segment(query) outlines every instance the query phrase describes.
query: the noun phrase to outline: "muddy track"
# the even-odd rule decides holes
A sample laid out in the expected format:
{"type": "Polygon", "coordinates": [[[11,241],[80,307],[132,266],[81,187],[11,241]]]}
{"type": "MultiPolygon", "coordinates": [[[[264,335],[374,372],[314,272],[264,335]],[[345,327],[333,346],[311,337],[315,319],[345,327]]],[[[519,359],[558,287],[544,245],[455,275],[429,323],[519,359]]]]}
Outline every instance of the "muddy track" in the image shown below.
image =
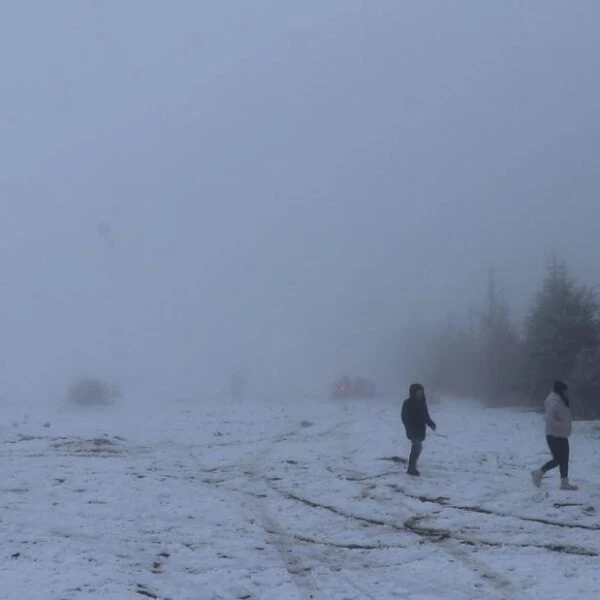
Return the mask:
{"type": "MultiPolygon", "coordinates": [[[[311,568],[307,567],[302,560],[301,556],[294,550],[294,538],[284,530],[279,522],[269,510],[264,497],[259,493],[246,494],[240,490],[234,490],[240,493],[242,498],[247,498],[242,503],[257,520],[264,532],[268,543],[274,547],[300,595],[308,600],[315,599],[318,589],[311,568]]],[[[259,452],[242,468],[242,472],[251,483],[262,486],[264,480],[260,475],[262,464],[271,450],[272,444],[259,452]]]]}
{"type": "MultiPolygon", "coordinates": [[[[395,545],[351,543],[338,543],[308,535],[294,533],[285,530],[269,509],[266,502],[269,494],[253,491],[228,488],[230,492],[236,492],[249,499],[248,507],[263,529],[270,543],[274,546],[300,594],[305,598],[312,599],[319,597],[319,587],[310,567],[303,560],[302,555],[297,548],[298,543],[350,551],[386,550],[392,548],[402,548],[401,544],[395,545]]],[[[269,456],[275,445],[291,438],[298,441],[305,442],[327,436],[346,424],[339,423],[323,431],[311,432],[312,423],[304,422],[295,431],[269,438],[270,443],[260,450],[244,465],[240,465],[240,472],[250,481],[264,488],[274,490],[280,495],[273,483],[282,479],[280,477],[264,477],[264,465],[270,463],[269,456]]],[[[319,560],[320,565],[330,565],[330,576],[336,577],[355,590],[359,590],[364,598],[375,598],[344,575],[330,563],[329,558],[325,552],[319,560]]],[[[287,460],[287,464],[297,464],[296,461],[287,460]]],[[[348,518],[341,513],[341,517],[348,518]]],[[[293,497],[288,499],[296,501],[293,497]]]]}
{"type": "MultiPolygon", "coordinates": [[[[600,552],[575,545],[559,544],[535,544],[499,543],[482,539],[475,540],[468,536],[445,529],[424,526],[419,522],[426,517],[418,516],[407,520],[404,525],[406,529],[416,534],[439,540],[455,539],[464,545],[493,547],[500,548],[506,547],[543,549],[548,551],[574,555],[594,557],[600,556],[600,552]]],[[[600,526],[564,522],[541,518],[517,515],[476,506],[455,504],[447,497],[430,497],[422,495],[412,494],[401,487],[393,484],[390,488],[413,500],[436,505],[453,510],[514,519],[521,521],[563,528],[578,530],[599,531],[600,526]]],[[[398,473],[388,471],[373,475],[356,472],[351,476],[340,475],[347,480],[360,482],[379,478],[398,473]]],[[[392,462],[404,462],[397,457],[391,457],[392,462]]]]}
{"type": "Polygon", "coordinates": [[[421,495],[417,495],[411,494],[404,489],[393,484],[391,488],[401,493],[407,497],[425,503],[434,504],[454,510],[507,518],[511,518],[526,522],[534,523],[570,529],[575,529],[593,531],[600,531],[600,525],[589,525],[574,523],[570,523],[535,517],[530,517],[503,512],[477,506],[453,504],[449,498],[445,497],[438,497],[434,498],[421,495]]]}
{"type": "MultiPolygon", "coordinates": [[[[443,496],[437,497],[430,497],[423,495],[412,494],[405,489],[395,484],[391,484],[389,487],[409,498],[425,503],[434,504],[454,510],[515,519],[522,521],[569,529],[596,531],[600,531],[600,525],[590,525],[560,521],[538,517],[529,517],[486,508],[480,506],[456,504],[452,503],[451,499],[443,496]]],[[[373,475],[369,475],[357,472],[349,476],[334,470],[330,467],[326,467],[329,472],[348,481],[359,482],[367,481],[402,474],[402,471],[386,471],[373,475]]],[[[579,506],[579,504],[569,503],[563,504],[557,503],[555,507],[568,506],[579,506]]],[[[400,459],[392,462],[405,462],[400,459]]]]}
{"type": "Polygon", "coordinates": [[[289,536],[298,541],[311,544],[324,546],[341,549],[352,550],[381,550],[400,549],[407,548],[408,544],[374,544],[352,543],[338,543],[327,540],[320,540],[313,537],[297,534],[289,534],[289,536]]]}
{"type": "MultiPolygon", "coordinates": [[[[332,505],[316,502],[275,486],[271,482],[271,488],[283,497],[301,503],[314,509],[321,509],[351,520],[389,529],[416,536],[418,544],[436,543],[446,552],[465,563],[485,584],[493,587],[496,592],[512,597],[515,592],[513,583],[499,573],[489,568],[482,563],[466,553],[464,549],[457,547],[457,541],[461,546],[464,542],[449,532],[422,527],[419,520],[429,516],[413,517],[400,524],[385,520],[370,518],[355,514],[332,505]]],[[[395,546],[404,547],[415,546],[414,538],[408,544],[395,546]]],[[[385,547],[368,548],[374,550],[385,549],[385,547]]]]}
{"type": "MultiPolygon", "coordinates": [[[[483,538],[461,530],[447,529],[427,523],[427,519],[434,517],[434,513],[415,516],[396,522],[389,518],[379,518],[361,515],[335,505],[310,499],[282,487],[278,482],[284,483],[280,477],[264,477],[264,466],[270,464],[269,455],[277,443],[288,441],[308,442],[312,439],[327,435],[336,428],[311,435],[307,427],[299,427],[294,431],[259,441],[266,442],[247,463],[236,465],[233,469],[255,483],[263,485],[285,500],[296,502],[315,510],[324,510],[341,518],[378,528],[404,533],[405,544],[357,543],[347,542],[341,543],[317,537],[311,532],[298,533],[284,530],[270,512],[266,504],[267,494],[251,493],[250,508],[281,558],[284,565],[302,596],[310,598],[317,598],[318,588],[310,569],[302,561],[303,556],[296,546],[298,542],[349,551],[377,551],[421,545],[433,544],[460,561],[474,574],[489,591],[488,597],[514,598],[523,596],[511,581],[501,573],[493,570],[475,556],[476,548],[525,549],[530,548],[572,555],[595,557],[599,555],[596,551],[573,545],[508,542],[503,543],[483,538]]],[[[450,498],[418,495],[396,486],[390,486],[407,499],[438,506],[444,509],[515,519],[536,524],[576,529],[599,530],[599,526],[567,523],[540,518],[519,516],[476,506],[453,504],[450,498]]],[[[347,481],[364,482],[379,480],[398,475],[401,470],[393,468],[372,475],[364,473],[357,469],[339,469],[332,465],[324,467],[330,474],[347,481]]],[[[383,458],[398,465],[406,462],[399,457],[383,458]]],[[[229,491],[248,496],[249,490],[231,489],[229,491]]],[[[208,470],[213,476],[220,470],[216,468],[208,470]]],[[[222,480],[217,483],[228,489],[226,482],[222,480]]],[[[409,506],[404,506],[409,512],[413,512],[409,506]]],[[[326,555],[322,560],[328,564],[326,555]]],[[[295,461],[285,461],[295,465],[295,461]]]]}
{"type": "MultiPolygon", "coordinates": [[[[597,551],[573,545],[557,544],[533,544],[509,542],[503,543],[477,538],[455,531],[423,525],[422,521],[432,516],[428,514],[410,517],[401,524],[379,519],[375,519],[354,514],[335,506],[317,502],[302,497],[271,484],[271,487],[283,497],[294,500],[310,507],[322,509],[346,518],[370,524],[389,528],[399,531],[409,532],[431,541],[437,541],[454,540],[466,546],[481,546],[495,548],[505,548],[510,547],[523,549],[532,548],[574,555],[595,557],[600,555],[597,551]]],[[[443,505],[448,508],[454,508],[453,505],[443,505]]],[[[411,495],[406,496],[413,499],[411,495]]]]}
{"type": "MultiPolygon", "coordinates": [[[[383,521],[355,515],[333,506],[317,503],[298,496],[290,492],[285,492],[274,486],[272,478],[265,478],[261,480],[280,496],[288,500],[301,503],[313,509],[324,509],[342,518],[356,521],[373,526],[380,526],[387,529],[393,528],[399,531],[405,531],[404,527],[396,527],[392,524],[383,521]]],[[[390,544],[380,543],[376,544],[358,543],[339,543],[302,534],[287,533],[289,537],[301,542],[335,548],[351,550],[384,550],[406,548],[413,544],[390,544]]],[[[215,485],[230,492],[240,494],[260,500],[268,499],[268,494],[260,492],[254,492],[224,485],[219,481],[208,481],[204,483],[215,485]]],[[[277,533],[277,528],[271,526],[266,533],[277,533]]],[[[276,478],[277,482],[281,478],[276,478]]]]}
{"type": "MultiPolygon", "coordinates": [[[[435,543],[444,551],[460,561],[480,579],[481,585],[491,590],[488,597],[500,594],[502,598],[509,599],[517,597],[517,591],[513,583],[499,572],[493,570],[473,556],[463,545],[462,541],[444,532],[433,532],[413,525],[410,519],[400,524],[386,520],[378,519],[357,515],[333,505],[317,502],[300,496],[288,490],[284,490],[271,480],[265,480],[271,489],[283,497],[303,504],[311,508],[324,510],[341,517],[373,526],[389,529],[410,535],[411,541],[403,546],[399,545],[394,547],[405,547],[409,545],[435,543]]],[[[396,469],[373,475],[366,474],[356,469],[348,469],[349,476],[345,476],[330,465],[325,467],[328,472],[347,480],[365,482],[392,475],[396,475],[400,472],[396,469]]],[[[406,465],[406,459],[396,456],[381,458],[396,464],[406,465]]],[[[383,547],[367,548],[376,551],[383,547]]]]}
{"type": "Polygon", "coordinates": [[[304,564],[299,554],[294,551],[293,542],[293,537],[285,532],[278,522],[268,511],[265,505],[256,503],[253,508],[253,512],[256,516],[262,527],[267,537],[268,542],[274,547],[279,555],[286,570],[293,580],[298,591],[305,598],[312,599],[316,597],[317,589],[316,582],[312,574],[312,569],[304,564]]]}
{"type": "Polygon", "coordinates": [[[269,443],[273,444],[285,442],[290,438],[295,438],[305,431],[307,435],[298,441],[307,441],[311,439],[327,436],[343,426],[344,424],[339,423],[323,431],[313,433],[308,430],[315,425],[308,421],[303,421],[300,425],[288,431],[273,436],[269,436],[245,440],[237,440],[218,442],[211,442],[203,445],[207,448],[213,448],[260,444],[265,443],[269,443]]]}
{"type": "Polygon", "coordinates": [[[475,547],[479,546],[502,549],[508,547],[513,548],[526,549],[530,548],[546,550],[552,552],[582,556],[595,557],[600,555],[598,552],[581,547],[572,545],[560,544],[549,544],[517,543],[513,542],[503,543],[473,537],[465,534],[459,531],[453,531],[446,529],[426,526],[421,523],[432,515],[419,515],[406,520],[404,524],[406,528],[416,534],[427,537],[434,541],[454,540],[460,542],[462,545],[475,547]]]}
{"type": "Polygon", "coordinates": [[[403,530],[404,528],[386,522],[382,520],[356,515],[348,512],[338,507],[313,501],[297,495],[292,492],[284,490],[274,485],[272,481],[268,480],[266,482],[272,490],[276,491],[281,496],[287,499],[295,501],[312,508],[325,510],[342,517],[369,524],[385,527],[390,527],[397,530],[403,530]]]}

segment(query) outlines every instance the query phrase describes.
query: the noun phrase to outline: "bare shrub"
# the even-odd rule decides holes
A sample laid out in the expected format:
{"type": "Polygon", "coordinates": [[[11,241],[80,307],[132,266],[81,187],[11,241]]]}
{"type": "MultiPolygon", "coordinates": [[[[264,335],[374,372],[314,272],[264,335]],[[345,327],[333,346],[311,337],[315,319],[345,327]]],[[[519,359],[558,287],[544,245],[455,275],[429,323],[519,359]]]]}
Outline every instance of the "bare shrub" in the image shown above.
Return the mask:
{"type": "Polygon", "coordinates": [[[84,378],[78,380],[71,385],[68,391],[68,399],[71,404],[82,406],[105,406],[113,404],[118,395],[118,391],[115,386],[99,379],[91,378],[84,378]]]}

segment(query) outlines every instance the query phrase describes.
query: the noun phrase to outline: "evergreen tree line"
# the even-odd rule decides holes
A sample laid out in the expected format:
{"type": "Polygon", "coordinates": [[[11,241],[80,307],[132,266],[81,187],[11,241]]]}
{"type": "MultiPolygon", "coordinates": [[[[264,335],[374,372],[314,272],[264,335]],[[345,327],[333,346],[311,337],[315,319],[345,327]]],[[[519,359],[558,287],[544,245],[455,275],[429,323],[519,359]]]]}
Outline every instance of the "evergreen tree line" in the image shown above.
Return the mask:
{"type": "Polygon", "coordinates": [[[555,379],[568,381],[576,417],[586,419],[600,418],[600,300],[595,288],[582,284],[574,279],[565,263],[555,258],[548,265],[541,285],[522,324],[512,318],[505,298],[494,274],[490,272],[485,301],[481,310],[471,310],[465,319],[449,321],[427,338],[425,350],[421,358],[424,368],[423,377],[433,389],[440,393],[479,398],[494,406],[512,404],[540,406],[555,379]]]}

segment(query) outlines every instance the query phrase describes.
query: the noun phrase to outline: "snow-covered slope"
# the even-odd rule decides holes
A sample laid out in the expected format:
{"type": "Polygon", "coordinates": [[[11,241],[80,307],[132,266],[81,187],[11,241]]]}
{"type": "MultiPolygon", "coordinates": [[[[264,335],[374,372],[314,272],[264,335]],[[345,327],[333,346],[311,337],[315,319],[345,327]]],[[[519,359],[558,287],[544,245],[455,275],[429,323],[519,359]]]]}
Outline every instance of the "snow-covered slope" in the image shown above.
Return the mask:
{"type": "Polygon", "coordinates": [[[19,408],[7,409],[2,429],[0,538],[2,542],[0,599],[132,598],[286,600],[313,598],[331,600],[404,598],[417,600],[598,598],[599,585],[600,523],[598,517],[598,427],[594,424],[576,424],[572,445],[572,479],[583,488],[578,493],[559,492],[558,472],[547,478],[541,492],[532,487],[528,472],[547,459],[540,416],[529,413],[489,409],[448,400],[430,408],[439,432],[428,436],[420,464],[422,479],[408,479],[401,461],[409,449],[400,422],[399,400],[351,401],[309,400],[290,406],[280,403],[188,401],[137,410],[130,406],[23,417],[19,408]]]}

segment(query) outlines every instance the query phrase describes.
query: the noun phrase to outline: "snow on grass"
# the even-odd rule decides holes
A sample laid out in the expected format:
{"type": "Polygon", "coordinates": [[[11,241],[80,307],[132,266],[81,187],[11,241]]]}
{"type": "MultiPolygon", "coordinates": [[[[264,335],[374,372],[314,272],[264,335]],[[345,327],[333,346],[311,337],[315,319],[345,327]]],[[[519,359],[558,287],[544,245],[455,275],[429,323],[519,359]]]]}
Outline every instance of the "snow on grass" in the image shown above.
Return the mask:
{"type": "Polygon", "coordinates": [[[409,450],[400,421],[400,398],[393,400],[352,401],[308,400],[301,403],[188,401],[149,406],[122,405],[100,409],[68,409],[56,414],[33,412],[25,419],[19,407],[9,408],[0,433],[2,470],[0,528],[3,556],[0,598],[75,599],[81,598],[242,599],[393,599],[596,598],[600,583],[597,566],[600,549],[597,470],[599,426],[594,423],[576,423],[572,444],[572,479],[581,485],[581,492],[560,492],[557,471],[546,478],[540,491],[532,487],[529,472],[547,459],[541,416],[532,413],[485,409],[473,403],[446,401],[431,407],[440,430],[428,437],[420,463],[421,479],[408,478],[403,462],[409,450]]]}

